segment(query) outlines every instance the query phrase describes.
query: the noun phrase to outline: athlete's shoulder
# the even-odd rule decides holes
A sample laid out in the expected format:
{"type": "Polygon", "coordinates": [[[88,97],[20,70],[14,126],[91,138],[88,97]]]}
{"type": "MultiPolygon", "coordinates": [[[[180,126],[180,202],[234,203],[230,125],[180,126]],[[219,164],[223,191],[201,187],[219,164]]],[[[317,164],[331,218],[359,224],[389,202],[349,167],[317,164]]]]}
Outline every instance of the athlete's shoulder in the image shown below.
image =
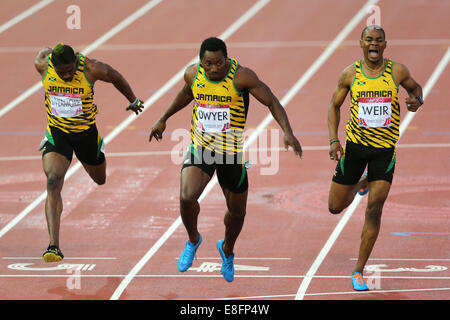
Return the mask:
{"type": "Polygon", "coordinates": [[[359,65],[359,61],[355,61],[355,62],[351,64],[346,66],[342,71],[342,74],[345,74],[347,76],[353,76],[355,72],[355,68],[356,68],[361,65],[359,65]]]}
{"type": "Polygon", "coordinates": [[[34,63],[35,67],[40,74],[44,73],[47,67],[47,60],[52,51],[52,49],[48,47],[41,49],[36,56],[35,59],[34,63]]]}
{"type": "Polygon", "coordinates": [[[350,87],[353,82],[355,75],[355,63],[352,63],[344,68],[341,73],[338,80],[339,86],[346,87],[350,87]]]}
{"type": "Polygon", "coordinates": [[[196,75],[198,71],[198,63],[193,63],[195,64],[192,64],[187,67],[186,68],[184,74],[184,79],[186,83],[190,86],[194,82],[196,75]]]}
{"type": "Polygon", "coordinates": [[[392,73],[397,77],[404,77],[408,75],[409,75],[409,71],[407,67],[403,64],[398,62],[394,62],[392,59],[392,73]]]}
{"type": "Polygon", "coordinates": [[[241,65],[243,64],[238,64],[236,71],[236,76],[249,76],[256,75],[255,70],[254,72],[251,68],[241,65]]]}
{"type": "Polygon", "coordinates": [[[94,69],[100,68],[103,64],[101,61],[93,58],[88,58],[87,56],[81,55],[82,59],[84,57],[85,68],[87,72],[94,71],[96,70],[94,69]]]}
{"type": "Polygon", "coordinates": [[[112,69],[112,67],[106,63],[105,63],[100,60],[93,58],[88,58],[87,56],[81,56],[82,59],[84,57],[84,64],[85,74],[92,77],[96,80],[101,79],[99,80],[104,80],[105,76],[109,74],[112,69]]]}
{"type": "Polygon", "coordinates": [[[234,78],[234,82],[236,87],[240,91],[241,91],[252,88],[252,87],[256,87],[260,80],[259,79],[255,71],[248,67],[239,64],[236,71],[234,78]]]}

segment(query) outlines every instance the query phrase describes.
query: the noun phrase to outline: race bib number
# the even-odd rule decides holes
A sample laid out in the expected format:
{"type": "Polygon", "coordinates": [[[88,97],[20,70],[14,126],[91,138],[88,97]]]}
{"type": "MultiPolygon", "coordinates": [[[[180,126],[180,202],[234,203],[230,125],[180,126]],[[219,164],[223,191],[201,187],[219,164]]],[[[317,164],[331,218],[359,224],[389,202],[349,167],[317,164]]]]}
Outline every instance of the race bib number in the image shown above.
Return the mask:
{"type": "Polygon", "coordinates": [[[53,92],[48,92],[51,104],[51,110],[53,115],[60,117],[75,117],[83,114],[81,97],[80,94],[61,93],[53,92]]]}
{"type": "Polygon", "coordinates": [[[205,104],[197,103],[197,120],[198,118],[197,126],[200,131],[205,132],[212,132],[210,133],[219,132],[227,132],[231,129],[230,114],[230,109],[229,105],[209,105],[205,104]]]}
{"type": "Polygon", "coordinates": [[[392,98],[359,98],[358,101],[359,110],[358,113],[358,121],[360,127],[369,127],[373,128],[384,127],[389,127],[391,124],[392,109],[391,106],[392,98]]]}

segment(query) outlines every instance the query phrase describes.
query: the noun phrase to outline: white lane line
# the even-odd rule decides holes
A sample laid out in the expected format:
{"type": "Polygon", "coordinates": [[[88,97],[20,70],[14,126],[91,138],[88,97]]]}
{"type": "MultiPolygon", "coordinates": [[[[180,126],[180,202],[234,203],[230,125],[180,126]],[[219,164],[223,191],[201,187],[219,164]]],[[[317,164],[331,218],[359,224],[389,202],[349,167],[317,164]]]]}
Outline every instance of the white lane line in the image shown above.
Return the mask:
{"type": "MultiPolygon", "coordinates": [[[[114,257],[65,257],[64,260],[115,260],[118,258],[114,257]]],[[[41,255],[40,257],[2,257],[2,259],[7,260],[42,260],[42,259],[41,255]]]]}
{"type": "MultiPolygon", "coordinates": [[[[125,289],[135,276],[175,231],[181,225],[181,217],[178,217],[166,231],[141,259],[130,271],[116,289],[110,299],[113,300],[118,300],[125,289]]],[[[261,10],[265,6],[271,1],[269,0],[259,0],[246,12],[218,37],[225,40],[261,10]]],[[[195,57],[159,90],[152,96],[152,103],[171,88],[175,84],[182,79],[186,67],[198,60],[199,58],[195,57]]],[[[217,181],[216,175],[206,187],[198,201],[201,202],[214,186],[217,181]]],[[[147,101],[144,105],[148,105],[147,101]]],[[[127,123],[124,128],[128,125],[127,123]]]]}
{"type": "MultiPolygon", "coordinates": [[[[360,11],[362,13],[358,20],[352,19],[350,23],[342,30],[325,50],[315,61],[311,66],[287,93],[280,102],[285,107],[286,105],[312,76],[336,49],[339,45],[364,16],[366,8],[368,5],[376,3],[379,0],[370,0],[360,11]]],[[[164,234],[158,240],[135,266],[130,272],[130,276],[124,279],[112,296],[110,300],[117,300],[131,281],[140,270],[175,231],[181,224],[181,217],[178,217],[164,234]]],[[[248,146],[252,144],[257,137],[262,131],[274,118],[269,114],[254,131],[245,143],[243,149],[246,150],[248,146]]],[[[201,202],[217,183],[217,177],[215,174],[214,176],[205,188],[198,201],[201,202]]],[[[265,5],[265,2],[261,7],[265,5]]]]}
{"type": "MultiPolygon", "coordinates": [[[[327,40],[312,40],[308,41],[271,41],[249,42],[227,42],[227,48],[253,48],[257,49],[266,48],[272,49],[291,48],[304,48],[325,47],[331,43],[327,40]]],[[[191,43],[147,43],[125,44],[117,44],[103,45],[98,48],[97,51],[121,51],[140,50],[144,51],[155,50],[173,50],[198,49],[198,43],[193,42],[191,43]]],[[[425,39],[389,39],[389,47],[398,46],[441,46],[446,46],[450,45],[450,39],[425,39]]],[[[41,47],[35,46],[7,46],[3,47],[0,47],[0,53],[19,53],[36,52],[41,49],[41,47]]],[[[359,47],[358,39],[353,40],[346,40],[342,42],[340,46],[359,47]]],[[[74,49],[82,47],[81,45],[73,45],[74,49]]]]}
{"type": "MultiPolygon", "coordinates": [[[[284,257],[235,257],[234,260],[276,260],[292,260],[292,258],[284,257]]],[[[221,260],[221,258],[219,257],[196,257],[197,260],[221,260]]],[[[178,257],[175,258],[178,260],[178,257]]]]}
{"type": "MultiPolygon", "coordinates": [[[[437,291],[445,291],[450,290],[450,288],[422,288],[420,289],[409,289],[387,290],[373,290],[362,292],[350,291],[352,292],[334,292],[314,293],[306,294],[306,296],[336,295],[359,294],[370,294],[383,293],[406,292],[414,292],[437,291]]],[[[285,294],[283,295],[272,295],[250,296],[245,297],[217,298],[213,300],[229,300],[252,299],[272,299],[283,298],[294,297],[294,294],[285,294]]]]}
{"type": "Polygon", "coordinates": [[[2,237],[26,216],[38,205],[43,201],[46,199],[47,192],[45,191],[22,211],[4,226],[0,231],[0,238],[2,237]]]}
{"type": "MultiPolygon", "coordinates": [[[[426,258],[422,259],[424,258],[369,258],[369,261],[375,261],[373,260],[382,261],[450,261],[450,259],[442,259],[426,258]]],[[[357,258],[350,258],[350,260],[357,260],[357,258]]]]}
{"type": "Polygon", "coordinates": [[[42,0],[26,10],[22,12],[16,16],[0,26],[0,34],[7,30],[28,17],[32,15],[46,6],[55,1],[53,0],[42,0]]]}
{"type": "MultiPolygon", "coordinates": [[[[338,223],[327,241],[319,253],[312,265],[308,271],[299,288],[295,298],[300,300],[304,298],[307,289],[313,277],[324,260],[333,245],[358,206],[363,197],[359,195],[356,195],[355,199],[347,209],[338,223]]],[[[436,82],[448,64],[450,57],[450,46],[433,72],[423,89],[423,96],[425,100],[436,82]]],[[[408,112],[404,119],[403,119],[399,129],[399,141],[414,116],[418,113],[408,112]]]]}
{"type": "MultiPolygon", "coordinates": [[[[87,54],[125,28],[142,16],[162,1],[163,0],[153,0],[148,2],[143,6],[125,19],[86,48],[84,52],[87,54]]],[[[0,230],[0,238],[2,237],[34,209],[39,204],[46,199],[47,191],[44,191],[40,196],[31,203],[21,212],[0,230]]],[[[16,106],[19,102],[16,102],[16,100],[22,101],[35,92],[33,88],[37,87],[38,90],[42,84],[39,82],[34,86],[27,90],[27,95],[23,94],[16,99],[11,104],[0,111],[0,117],[4,114],[3,111],[7,108],[11,109],[16,106]]],[[[106,144],[113,139],[117,134],[123,130],[126,126],[118,125],[104,140],[106,144]]],[[[79,161],[70,167],[66,174],[65,179],[66,180],[82,167],[81,163],[79,161]]],[[[131,118],[134,114],[121,123],[122,124],[131,118]]]]}
{"type": "Polygon", "coordinates": [[[392,293],[413,292],[417,292],[438,291],[446,291],[450,290],[450,288],[421,288],[419,289],[406,289],[384,290],[376,290],[362,291],[356,292],[358,291],[344,292],[334,292],[314,293],[306,294],[308,296],[331,295],[337,295],[358,294],[368,294],[373,293],[371,294],[382,293],[392,293]]]}
{"type": "MultiPolygon", "coordinates": [[[[423,99],[425,100],[439,78],[445,69],[450,59],[450,47],[448,47],[446,52],[433,72],[423,89],[423,99]]],[[[412,120],[417,113],[412,112],[408,112],[402,122],[400,126],[400,134],[399,141],[401,140],[402,134],[409,125],[412,120]]],[[[425,108],[426,110],[426,105],[425,108]]]]}
{"type": "MultiPolygon", "coordinates": [[[[215,271],[213,274],[205,273],[201,274],[197,272],[189,274],[182,273],[174,274],[139,274],[134,277],[143,279],[148,278],[223,278],[219,271],[215,271]]],[[[450,280],[450,277],[442,276],[429,277],[421,276],[379,276],[371,278],[376,279],[418,280],[450,280]]],[[[238,278],[262,278],[285,279],[300,279],[306,277],[301,275],[265,275],[245,274],[241,273],[234,276],[238,278]]],[[[25,273],[21,274],[17,273],[15,274],[0,274],[0,278],[11,278],[30,277],[28,278],[37,277],[70,277],[70,275],[60,274],[53,274],[49,273],[45,274],[25,273]]],[[[79,277],[92,278],[103,278],[107,277],[124,278],[128,275],[122,274],[80,274],[79,277]]],[[[348,279],[348,276],[315,276],[314,279],[348,279]]],[[[17,270],[15,271],[28,272],[33,272],[32,269],[27,270],[17,270]]]]}
{"type": "MultiPolygon", "coordinates": [[[[104,34],[83,50],[81,52],[87,55],[88,54],[110,39],[118,33],[127,27],[135,21],[144,15],[163,0],[153,0],[148,2],[132,14],[127,17],[114,27],[104,34]]],[[[0,110],[0,117],[1,117],[24,101],[39,90],[42,86],[42,82],[38,80],[38,82],[24,92],[1,109],[0,110]]]]}
{"type": "MultiPolygon", "coordinates": [[[[378,2],[378,0],[369,0],[350,21],[339,33],[322,53],[314,62],[310,67],[280,101],[283,106],[287,105],[290,101],[306,83],[319,69],[345,39],[348,35],[366,15],[368,7],[378,2]]],[[[255,132],[249,138],[247,141],[247,145],[251,145],[258,136],[267,126],[273,119],[272,115],[268,114],[266,117],[255,130],[255,132]]]]}
{"type": "MultiPolygon", "coordinates": [[[[186,150],[184,149],[186,148],[178,150],[177,149],[171,150],[148,151],[124,152],[115,152],[107,153],[107,158],[116,157],[135,157],[150,156],[173,155],[178,155],[186,150]]],[[[401,149],[402,148],[412,148],[416,149],[421,148],[450,148],[450,143],[425,143],[423,144],[398,144],[397,147],[401,149]]],[[[32,160],[39,160],[43,157],[40,154],[35,156],[16,156],[0,157],[0,161],[32,160]]],[[[264,152],[285,151],[284,147],[272,147],[270,148],[249,148],[245,151],[252,152],[264,152]]],[[[329,150],[329,146],[302,146],[302,151],[324,151],[329,150]]]]}

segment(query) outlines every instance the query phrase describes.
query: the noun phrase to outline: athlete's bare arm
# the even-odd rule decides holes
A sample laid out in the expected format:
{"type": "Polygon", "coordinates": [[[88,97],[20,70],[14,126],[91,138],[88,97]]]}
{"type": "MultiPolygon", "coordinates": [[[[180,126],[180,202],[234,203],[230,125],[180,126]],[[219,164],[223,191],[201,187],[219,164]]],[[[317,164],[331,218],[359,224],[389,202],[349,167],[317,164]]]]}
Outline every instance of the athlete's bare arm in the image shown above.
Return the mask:
{"type": "MultiPolygon", "coordinates": [[[[328,109],[328,126],[330,142],[334,140],[338,139],[338,131],[340,120],[340,109],[350,89],[354,76],[354,66],[350,65],[344,69],[339,78],[337,87],[334,92],[328,109]]],[[[330,150],[329,152],[331,160],[339,160],[343,154],[343,149],[339,141],[334,141],[330,146],[330,150]]]]}
{"type": "Polygon", "coordinates": [[[292,147],[296,155],[302,156],[302,150],[299,142],[293,133],[286,113],[284,109],[277,98],[266,84],[259,79],[254,71],[248,68],[241,66],[238,66],[234,80],[237,91],[243,91],[248,90],[259,102],[268,107],[272,115],[284,132],[284,142],[286,150],[290,146],[292,147]]]}
{"type": "MultiPolygon", "coordinates": [[[[86,58],[85,70],[88,81],[93,84],[98,80],[110,83],[112,83],[117,90],[123,94],[130,103],[132,103],[137,99],[131,87],[127,81],[119,72],[109,65],[98,60],[94,59],[90,59],[86,58]]],[[[126,108],[127,110],[131,110],[138,114],[144,107],[143,103],[135,106],[126,108]]]]}
{"type": "Polygon", "coordinates": [[[423,98],[422,88],[411,76],[409,71],[406,66],[399,63],[395,63],[393,67],[393,74],[394,78],[408,93],[408,97],[405,98],[405,102],[409,111],[416,112],[421,105],[421,104],[416,97],[423,98]]]}
{"type": "Polygon", "coordinates": [[[173,115],[185,107],[194,99],[191,87],[196,75],[197,71],[197,64],[194,64],[186,68],[184,76],[185,83],[167,109],[161,117],[155,122],[153,126],[149,137],[149,141],[151,141],[153,137],[159,142],[162,138],[162,134],[166,127],[166,121],[173,115]]]}
{"type": "Polygon", "coordinates": [[[44,77],[47,67],[47,59],[48,55],[52,52],[52,49],[47,47],[41,50],[40,50],[35,59],[34,64],[36,69],[42,77],[43,75],[44,77]]]}

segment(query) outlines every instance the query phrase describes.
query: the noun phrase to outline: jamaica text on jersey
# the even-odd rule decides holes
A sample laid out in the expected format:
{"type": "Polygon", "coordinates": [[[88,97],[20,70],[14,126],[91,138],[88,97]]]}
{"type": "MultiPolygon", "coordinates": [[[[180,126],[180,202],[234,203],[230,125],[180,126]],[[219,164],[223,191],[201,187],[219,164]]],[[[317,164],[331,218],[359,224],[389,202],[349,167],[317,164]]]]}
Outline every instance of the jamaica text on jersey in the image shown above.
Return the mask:
{"type": "Polygon", "coordinates": [[[243,144],[243,136],[249,102],[249,96],[248,92],[241,92],[236,89],[234,83],[234,79],[238,66],[238,61],[230,58],[230,68],[226,76],[222,80],[215,82],[210,80],[206,77],[205,70],[199,62],[196,76],[192,84],[191,88],[194,98],[194,105],[192,114],[191,131],[191,144],[195,147],[202,147],[220,154],[236,154],[242,152],[243,144]]]}
{"type": "Polygon", "coordinates": [[[78,62],[74,76],[70,82],[66,82],[58,76],[51,61],[51,54],[49,55],[47,65],[47,70],[42,80],[45,91],[45,104],[47,115],[48,125],[58,128],[63,131],[69,133],[78,133],[86,130],[95,123],[95,118],[98,111],[93,99],[94,92],[93,86],[87,79],[85,73],[85,67],[86,57],[80,53],[78,55],[78,62]]]}
{"type": "Polygon", "coordinates": [[[393,60],[386,59],[386,65],[385,69],[378,77],[372,78],[365,75],[362,69],[361,60],[354,62],[355,76],[350,90],[351,94],[351,104],[350,113],[351,115],[346,127],[347,139],[355,143],[378,148],[387,148],[394,147],[399,137],[400,109],[398,98],[398,87],[392,75],[393,60]]]}

